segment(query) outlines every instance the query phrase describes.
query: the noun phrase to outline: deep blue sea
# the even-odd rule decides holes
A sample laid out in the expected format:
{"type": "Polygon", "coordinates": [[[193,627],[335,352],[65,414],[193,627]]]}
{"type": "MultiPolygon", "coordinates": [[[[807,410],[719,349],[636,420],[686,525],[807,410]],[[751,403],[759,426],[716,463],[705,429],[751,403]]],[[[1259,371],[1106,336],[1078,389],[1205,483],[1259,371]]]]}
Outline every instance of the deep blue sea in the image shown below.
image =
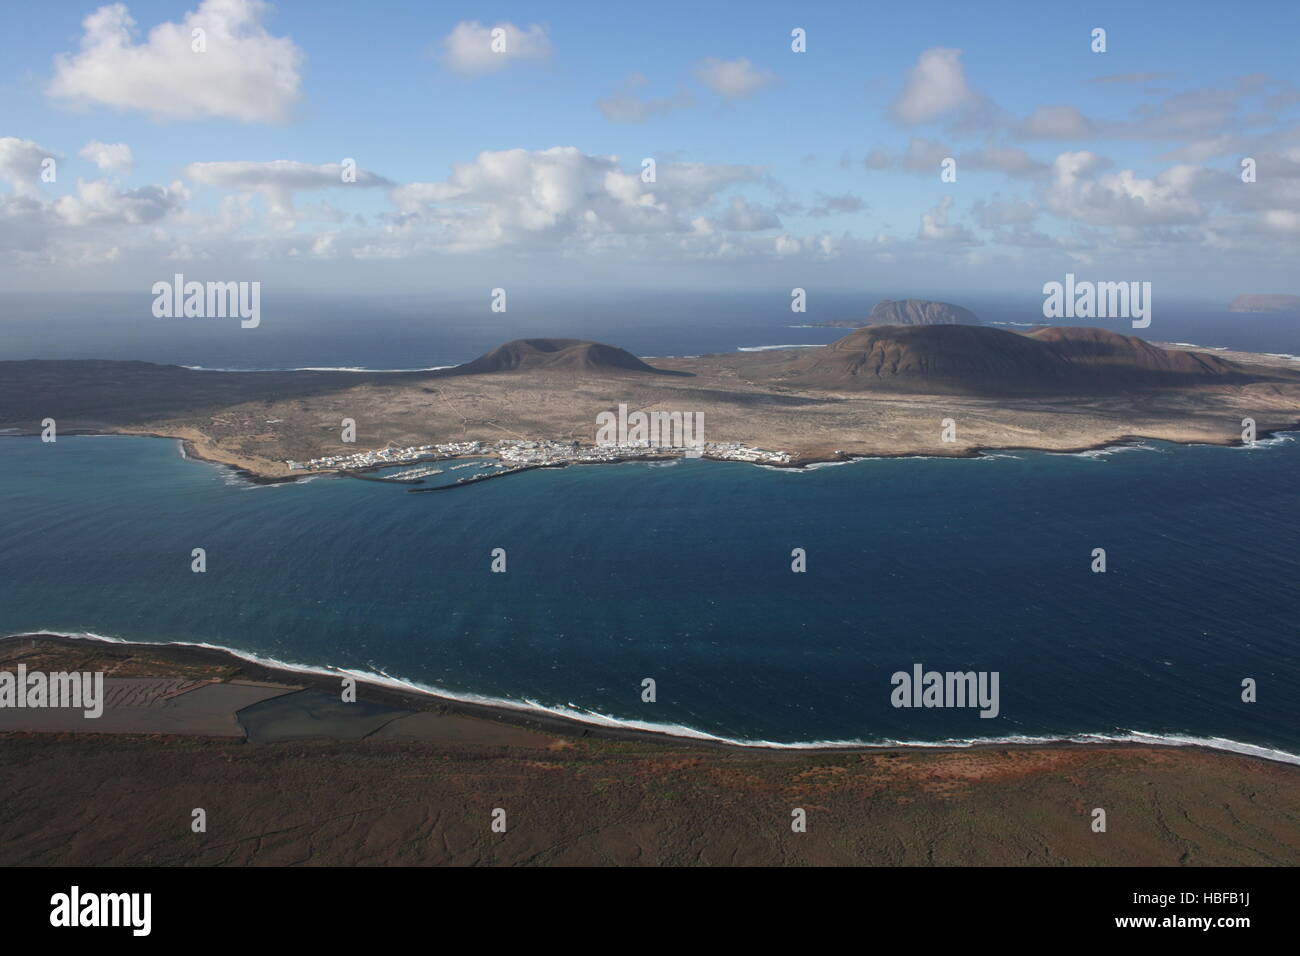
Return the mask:
{"type": "Polygon", "coordinates": [[[204,642],[283,663],[365,672],[461,696],[522,702],[593,719],[783,744],[1145,735],[1216,740],[1300,755],[1300,527],[1296,478],[1300,443],[1285,435],[1249,449],[1155,444],[1081,456],[1018,452],[976,460],[874,459],[794,473],[737,463],[629,464],[535,471],[439,494],[409,494],[400,486],[333,477],[275,486],[250,486],[224,467],[183,459],[175,441],[128,436],[0,439],[0,633],[49,630],[135,640],[204,642]],[[890,706],[891,674],[919,663],[927,669],[998,671],[1001,714],[992,720],[966,709],[903,709],[890,706]],[[189,570],[195,547],[207,549],[207,573],[189,570]],[[793,548],[807,549],[807,572],[791,572],[793,548]],[[1107,549],[1108,572],[1089,570],[1096,547],[1107,549]],[[1258,682],[1258,702],[1241,701],[1242,679],[1258,682]],[[489,570],[494,548],[506,549],[507,572],[489,570]],[[657,681],[657,702],[640,700],[646,677],[657,681]]]}

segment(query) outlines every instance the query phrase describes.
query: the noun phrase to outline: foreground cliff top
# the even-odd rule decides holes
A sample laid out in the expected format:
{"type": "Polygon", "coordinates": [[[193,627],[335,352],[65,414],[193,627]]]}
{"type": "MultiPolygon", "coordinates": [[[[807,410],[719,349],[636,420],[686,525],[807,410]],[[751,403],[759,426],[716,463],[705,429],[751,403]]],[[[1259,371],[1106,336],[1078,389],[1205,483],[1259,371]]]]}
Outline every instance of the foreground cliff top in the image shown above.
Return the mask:
{"type": "MultiPolygon", "coordinates": [[[[831,753],[715,749],[680,740],[612,739],[470,716],[362,686],[359,702],[421,711],[380,725],[360,738],[320,721],[314,739],[296,736],[256,743],[160,728],[149,734],[0,733],[0,790],[8,795],[0,828],[0,865],[181,865],[607,864],[1147,866],[1300,864],[1300,848],[1291,837],[1300,807],[1300,767],[1198,749],[1110,745],[1015,746],[946,750],[924,748],[831,753]],[[221,824],[205,835],[189,832],[190,809],[200,805],[221,824]],[[1092,832],[1090,809],[1119,806],[1104,837],[1092,832]],[[510,808],[509,834],[492,834],[485,822],[497,805],[510,808]],[[808,832],[790,833],[791,806],[808,808],[808,832]],[[160,821],[177,828],[184,838],[160,839],[160,821]]],[[[0,643],[0,665],[96,670],[125,679],[186,681],[238,693],[305,681],[204,648],[13,638],[0,643]]],[[[338,680],[322,678],[333,701],[338,680]]]]}

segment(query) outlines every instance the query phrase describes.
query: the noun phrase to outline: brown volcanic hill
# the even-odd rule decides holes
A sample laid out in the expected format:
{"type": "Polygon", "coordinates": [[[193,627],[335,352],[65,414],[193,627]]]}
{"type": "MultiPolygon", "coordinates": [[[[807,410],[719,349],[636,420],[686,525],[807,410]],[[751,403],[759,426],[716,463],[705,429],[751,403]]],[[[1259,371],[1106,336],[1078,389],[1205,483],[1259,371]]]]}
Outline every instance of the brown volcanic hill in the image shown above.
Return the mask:
{"type": "Polygon", "coordinates": [[[526,370],[577,372],[645,372],[655,374],[664,374],[623,349],[586,340],[554,338],[517,339],[504,344],[473,360],[445,371],[442,375],[464,375],[526,370]]]}
{"type": "Polygon", "coordinates": [[[1147,373],[1205,379],[1237,375],[1247,371],[1241,366],[1209,353],[1162,349],[1139,338],[1093,327],[1049,327],[1033,329],[1024,336],[1048,344],[1077,368],[1090,370],[1101,375],[1147,373]]]}
{"type": "Polygon", "coordinates": [[[957,325],[901,326],[872,324],[819,349],[807,349],[789,362],[781,379],[807,385],[842,388],[885,388],[950,391],[974,391],[993,383],[1018,383],[1048,380],[1064,371],[1062,362],[1051,350],[1025,337],[989,327],[957,325]]]}
{"type": "Polygon", "coordinates": [[[986,326],[948,325],[914,326],[877,325],[860,329],[829,345],[786,357],[773,356],[768,372],[771,377],[787,384],[840,389],[884,389],[922,393],[1027,394],[1054,392],[1092,392],[1119,389],[1181,386],[1201,383],[1234,384],[1273,376],[1273,371],[1261,372],[1203,353],[1163,350],[1136,338],[1094,328],[1047,328],[1026,336],[986,326]]]}
{"type": "Polygon", "coordinates": [[[864,324],[901,325],[943,325],[960,324],[979,325],[980,321],[972,312],[962,307],[943,302],[914,299],[900,300],[883,300],[875,306],[864,324]]]}

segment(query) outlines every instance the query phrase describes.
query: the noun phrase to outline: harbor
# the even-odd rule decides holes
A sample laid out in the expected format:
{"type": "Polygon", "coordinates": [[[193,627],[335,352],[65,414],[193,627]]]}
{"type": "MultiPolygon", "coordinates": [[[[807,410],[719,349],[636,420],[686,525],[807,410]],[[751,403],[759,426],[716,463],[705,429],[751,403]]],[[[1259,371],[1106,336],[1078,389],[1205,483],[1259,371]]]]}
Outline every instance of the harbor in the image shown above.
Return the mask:
{"type": "Polygon", "coordinates": [[[323,472],[331,471],[367,480],[407,484],[421,483],[423,479],[448,471],[462,471],[476,468],[487,473],[464,476],[455,483],[438,487],[453,487],[519,471],[524,467],[555,467],[573,464],[604,464],[631,461],[661,461],[682,458],[702,458],[790,467],[798,464],[789,453],[752,447],[738,442],[702,442],[695,446],[681,447],[649,442],[634,442],[586,445],[573,441],[508,439],[491,442],[476,441],[387,448],[317,458],[302,462],[286,461],[290,471],[323,472]],[[385,476],[367,474],[402,464],[416,465],[421,463],[425,466],[385,476]],[[463,461],[441,470],[433,463],[465,458],[496,459],[463,461]]]}

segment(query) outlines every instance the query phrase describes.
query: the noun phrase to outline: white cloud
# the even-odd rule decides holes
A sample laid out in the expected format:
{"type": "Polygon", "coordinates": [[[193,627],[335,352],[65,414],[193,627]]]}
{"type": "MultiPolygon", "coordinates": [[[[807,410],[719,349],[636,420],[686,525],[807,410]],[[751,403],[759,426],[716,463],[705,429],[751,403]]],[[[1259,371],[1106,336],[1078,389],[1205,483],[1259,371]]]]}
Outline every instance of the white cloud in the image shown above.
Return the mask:
{"type": "Polygon", "coordinates": [[[611,96],[597,100],[596,106],[607,119],[613,122],[643,122],[653,117],[665,115],[676,110],[687,108],[693,104],[693,98],[687,90],[681,88],[673,96],[658,98],[641,98],[632,91],[649,83],[642,74],[633,73],[627,78],[622,87],[611,96]]]}
{"type": "Polygon", "coordinates": [[[185,178],[198,183],[249,192],[256,192],[265,196],[273,212],[279,215],[291,215],[293,211],[293,192],[350,186],[371,187],[393,185],[388,180],[368,171],[357,169],[355,183],[344,182],[342,163],[315,165],[289,160],[277,160],[266,162],[239,161],[191,163],[181,172],[185,178]]]}
{"type": "Polygon", "coordinates": [[[144,42],[135,42],[136,25],[124,3],[99,8],[84,19],[80,52],[55,56],[55,75],[47,91],[52,97],[80,104],[97,104],[123,110],[140,110],[158,119],[230,118],[246,122],[282,122],[288,119],[292,107],[300,98],[301,51],[289,38],[272,36],[260,22],[269,8],[260,0],[203,0],[195,10],[186,13],[181,23],[165,22],[153,28],[144,42]],[[206,52],[194,52],[192,34],[197,28],[205,31],[206,52]]]}
{"type": "Polygon", "coordinates": [[[726,213],[721,220],[722,227],[735,231],[760,231],[772,228],[779,228],[781,224],[779,219],[773,211],[763,206],[751,203],[739,196],[732,196],[726,213]]]}
{"type": "Polygon", "coordinates": [[[1045,196],[1047,207],[1056,215],[1091,225],[1132,228],[1186,224],[1200,221],[1205,213],[1192,192],[1202,171],[1197,167],[1182,165],[1171,167],[1152,179],[1140,178],[1131,169],[1101,176],[1093,175],[1107,164],[1101,158],[1087,151],[1060,153],[1054,164],[1054,179],[1045,196]]]}
{"type": "Polygon", "coordinates": [[[944,195],[937,205],[922,215],[918,238],[925,240],[964,243],[973,241],[973,236],[965,226],[947,221],[954,202],[952,195],[944,195]]]}
{"type": "Polygon", "coordinates": [[[1073,107],[1068,105],[1056,105],[1054,106],[1038,106],[1019,126],[1018,133],[1022,137],[1032,139],[1085,139],[1095,134],[1094,124],[1073,107]]]}
{"type": "Polygon", "coordinates": [[[122,143],[106,144],[93,139],[79,152],[79,156],[92,162],[103,171],[120,175],[129,174],[133,167],[133,155],[129,146],[122,143]]]}
{"type": "Polygon", "coordinates": [[[1242,138],[1228,133],[1210,139],[1194,141],[1164,154],[1158,158],[1167,161],[1202,163],[1214,158],[1235,153],[1244,154],[1249,151],[1242,138]]]}
{"type": "MultiPolygon", "coordinates": [[[[129,251],[149,250],[158,253],[158,225],[181,210],[188,195],[179,181],[168,186],[153,185],[122,191],[112,180],[76,180],[74,192],[47,199],[39,193],[0,195],[0,248],[7,252],[2,261],[20,267],[58,267],[63,277],[79,267],[118,261],[129,251]]],[[[0,175],[5,174],[5,157],[12,158],[13,148],[0,138],[0,175]]]]}
{"type": "Polygon", "coordinates": [[[1058,186],[1068,187],[1088,176],[1111,165],[1110,161],[1104,157],[1085,150],[1061,153],[1057,156],[1053,164],[1055,180],[1058,186]]]}
{"type": "Polygon", "coordinates": [[[864,158],[863,163],[864,168],[869,171],[887,169],[894,165],[894,158],[886,149],[877,147],[872,149],[864,158]]]}
{"type": "Polygon", "coordinates": [[[730,186],[742,183],[757,182],[765,178],[765,171],[759,167],[746,165],[679,162],[662,164],[658,168],[658,183],[648,186],[658,202],[682,215],[711,202],[716,195],[730,186]]]}
{"type": "Polygon", "coordinates": [[[962,167],[969,169],[999,171],[1011,177],[1033,176],[1047,171],[1050,167],[1045,163],[1035,160],[1021,148],[991,145],[984,148],[962,153],[959,162],[962,167]]]}
{"type": "MultiPolygon", "coordinates": [[[[47,158],[57,160],[61,157],[32,140],[24,140],[13,137],[0,137],[0,181],[7,182],[18,197],[36,197],[42,195],[42,164],[47,158]]],[[[54,168],[57,178],[57,164],[54,168]]]]}
{"type": "Polygon", "coordinates": [[[906,151],[901,158],[903,168],[909,171],[937,176],[942,160],[955,156],[949,145],[922,137],[911,137],[906,151]]]}
{"type": "Polygon", "coordinates": [[[552,55],[552,48],[547,29],[535,23],[523,30],[511,23],[499,23],[490,28],[477,21],[461,21],[443,40],[446,64],[453,71],[468,75],[489,73],[499,70],[516,60],[545,59],[552,55]]]}
{"type": "Polygon", "coordinates": [[[967,84],[960,59],[962,51],[958,49],[937,47],[922,51],[915,65],[908,73],[902,90],[892,107],[894,116],[905,125],[917,125],[929,122],[961,108],[973,105],[979,99],[967,84]]]}
{"type": "Polygon", "coordinates": [[[680,234],[696,231],[692,223],[720,192],[737,183],[760,181],[764,173],[756,167],[682,163],[659,163],[656,183],[643,183],[638,171],[624,171],[615,157],[587,155],[574,147],[556,147],[539,151],[516,149],[481,153],[473,162],[456,165],[446,181],[403,185],[390,192],[400,214],[394,219],[398,227],[433,226],[440,242],[449,247],[464,249],[576,241],[584,245],[617,237],[680,234]]]}
{"type": "Polygon", "coordinates": [[[202,250],[197,250],[188,243],[183,242],[170,252],[166,257],[170,261],[190,262],[195,261],[203,261],[211,258],[210,254],[202,250]]]}
{"type": "Polygon", "coordinates": [[[756,92],[775,83],[777,79],[772,72],[756,68],[747,57],[729,61],[709,57],[694,69],[697,79],[716,94],[730,100],[747,98],[756,92]]]}
{"type": "Polygon", "coordinates": [[[1037,217],[1039,211],[1033,204],[1016,199],[1001,200],[996,198],[990,201],[978,200],[971,205],[971,214],[977,223],[987,228],[1002,226],[1027,225],[1037,217]]]}
{"type": "Polygon", "coordinates": [[[1264,213],[1263,222],[1266,228],[1273,231],[1285,233],[1300,233],[1300,212],[1289,210],[1269,210],[1264,213]]]}
{"type": "Polygon", "coordinates": [[[951,144],[913,135],[909,140],[907,148],[897,156],[884,149],[873,149],[863,161],[864,168],[869,171],[892,168],[896,165],[905,171],[929,177],[937,177],[944,159],[955,158],[959,170],[996,171],[1011,177],[1033,177],[1045,172],[1050,168],[1048,164],[1035,160],[1022,149],[994,144],[968,151],[957,152],[951,144]]]}
{"type": "Polygon", "coordinates": [[[821,218],[834,215],[859,213],[867,209],[866,201],[851,193],[847,192],[839,195],[829,195],[822,193],[818,193],[818,204],[810,209],[808,215],[817,218],[821,218]]]}
{"type": "MultiPolygon", "coordinates": [[[[791,203],[770,204],[727,194],[741,184],[774,189],[762,167],[660,161],[655,183],[644,183],[638,165],[625,169],[617,157],[588,155],[571,146],[548,149],[488,152],[455,167],[445,180],[397,186],[380,177],[359,170],[358,183],[385,188],[396,211],[374,220],[291,203],[299,191],[342,187],[339,164],[313,165],[294,161],[194,163],[183,170],[188,182],[228,190],[215,207],[188,208],[186,182],[122,190],[112,178],[76,181],[71,193],[60,183],[25,196],[0,192],[0,263],[19,270],[60,270],[109,261],[156,270],[173,261],[244,262],[403,259],[448,263],[447,254],[463,253],[460,269],[490,261],[473,253],[518,254],[528,261],[599,261],[607,266],[718,261],[769,261],[788,254],[822,258],[840,254],[838,242],[828,236],[786,237],[779,252],[766,230],[779,228],[778,214],[791,203]],[[320,221],[332,223],[324,229],[303,228],[320,221]]],[[[13,159],[11,172],[29,178],[47,151],[36,143],[0,141],[0,156],[13,159]]]]}
{"type": "Polygon", "coordinates": [[[188,195],[181,183],[164,186],[151,185],[131,190],[120,190],[110,180],[78,181],[76,194],[62,196],[53,202],[53,211],[63,223],[72,226],[101,225],[140,225],[152,223],[179,209],[188,195]]]}

